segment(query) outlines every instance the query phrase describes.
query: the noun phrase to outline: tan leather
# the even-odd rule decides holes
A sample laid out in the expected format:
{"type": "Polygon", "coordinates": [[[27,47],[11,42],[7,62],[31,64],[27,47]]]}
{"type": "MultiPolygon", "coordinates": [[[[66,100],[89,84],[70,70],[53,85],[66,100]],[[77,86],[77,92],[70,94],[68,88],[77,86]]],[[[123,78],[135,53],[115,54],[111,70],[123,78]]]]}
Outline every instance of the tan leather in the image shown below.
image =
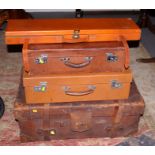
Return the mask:
{"type": "Polygon", "coordinates": [[[81,101],[102,100],[123,99],[124,99],[128,98],[130,87],[130,83],[132,79],[132,75],[130,70],[127,70],[123,72],[109,72],[101,73],[79,74],[74,74],[70,75],[66,74],[60,75],[55,75],[49,76],[51,75],[41,76],[29,76],[28,74],[24,73],[23,80],[24,83],[26,100],[27,104],[38,103],[45,103],[64,102],[81,101]],[[120,88],[118,85],[118,88],[113,88],[112,84],[113,80],[120,83],[120,88]],[[43,83],[47,84],[45,89],[44,87],[42,91],[38,91],[38,87],[41,90],[42,86],[41,84],[45,84],[43,83]],[[69,95],[66,91],[70,91],[73,95],[69,95]],[[90,93],[85,93],[89,91],[92,90],[90,93]]]}
{"type": "Polygon", "coordinates": [[[29,64],[28,51],[29,40],[28,39],[26,40],[25,41],[23,45],[22,54],[23,59],[24,69],[26,72],[29,72],[29,68],[30,68],[29,64]]]}
{"type": "Polygon", "coordinates": [[[127,70],[129,67],[130,60],[129,47],[127,42],[124,36],[120,36],[120,40],[121,40],[125,48],[125,65],[124,65],[127,70]]]}
{"type": "Polygon", "coordinates": [[[141,32],[140,28],[136,25],[132,19],[126,18],[84,18],[80,19],[45,19],[23,20],[9,20],[7,26],[5,37],[6,44],[23,44],[25,41],[25,39],[29,39],[30,43],[53,43],[74,42],[81,42],[85,41],[89,42],[104,41],[114,41],[120,35],[124,36],[126,40],[140,40],[141,32]],[[74,31],[79,31],[80,37],[79,39],[73,39],[72,37],[74,33],[74,31]],[[89,35],[89,37],[86,36],[89,35]]]}
{"type": "Polygon", "coordinates": [[[125,43],[124,44],[125,40],[122,36],[116,41],[111,42],[109,41],[105,42],[81,43],[71,44],[67,43],[59,44],[29,44],[28,49],[23,51],[23,56],[25,56],[26,57],[24,62],[25,70],[31,75],[37,75],[56,74],[60,74],[85,73],[89,73],[96,72],[94,73],[105,72],[120,72],[126,70],[125,66],[129,66],[126,61],[129,59],[128,48],[125,43]],[[37,63],[34,61],[39,60],[42,55],[46,55],[48,60],[44,63],[40,64],[41,63],[37,63]],[[112,60],[109,60],[109,57],[116,57],[116,60],[112,58],[112,60]]]}

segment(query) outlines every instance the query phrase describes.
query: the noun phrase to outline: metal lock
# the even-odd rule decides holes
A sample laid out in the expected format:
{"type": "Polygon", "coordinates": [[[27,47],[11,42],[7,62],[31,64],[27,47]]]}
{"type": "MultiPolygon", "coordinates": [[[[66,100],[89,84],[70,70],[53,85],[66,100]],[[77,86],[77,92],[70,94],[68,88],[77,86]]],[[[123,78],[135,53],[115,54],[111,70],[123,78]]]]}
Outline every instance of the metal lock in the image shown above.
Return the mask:
{"type": "Polygon", "coordinates": [[[115,80],[114,79],[111,83],[111,87],[114,88],[121,88],[122,87],[122,83],[119,82],[115,80]]]}
{"type": "Polygon", "coordinates": [[[110,62],[114,62],[118,61],[118,56],[117,56],[112,53],[106,53],[107,57],[107,61],[110,62]]]}
{"type": "Polygon", "coordinates": [[[38,64],[43,64],[47,63],[48,57],[48,55],[42,54],[41,56],[35,59],[35,63],[38,64]]]}
{"type": "Polygon", "coordinates": [[[80,31],[78,30],[74,30],[74,32],[72,38],[75,39],[79,39],[80,37],[79,31],[80,33],[80,31]]]}
{"type": "Polygon", "coordinates": [[[56,134],[56,130],[52,129],[51,131],[50,129],[50,135],[55,135],[56,134]]]}
{"type": "Polygon", "coordinates": [[[47,82],[40,82],[39,86],[34,86],[34,91],[37,92],[45,92],[47,88],[47,82]]]}
{"type": "Polygon", "coordinates": [[[33,109],[32,111],[33,113],[37,113],[39,111],[37,109],[33,109]]]}

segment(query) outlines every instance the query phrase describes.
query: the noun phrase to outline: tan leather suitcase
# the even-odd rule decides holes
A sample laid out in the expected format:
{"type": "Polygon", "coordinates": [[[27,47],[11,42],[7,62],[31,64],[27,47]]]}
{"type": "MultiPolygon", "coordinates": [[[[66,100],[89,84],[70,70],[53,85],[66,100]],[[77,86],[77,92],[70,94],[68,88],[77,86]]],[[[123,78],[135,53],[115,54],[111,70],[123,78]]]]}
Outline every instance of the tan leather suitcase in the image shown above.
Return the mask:
{"type": "Polygon", "coordinates": [[[58,75],[56,74],[40,76],[30,76],[28,73],[24,72],[23,79],[23,83],[25,90],[26,102],[27,104],[38,103],[50,103],[61,102],[84,101],[103,100],[124,99],[128,98],[130,89],[130,84],[132,80],[132,75],[130,69],[129,69],[122,72],[117,72],[95,73],[82,73],[77,75],[77,74],[69,74],[58,75]]]}
{"type": "Polygon", "coordinates": [[[132,83],[130,94],[128,99],[124,100],[99,101],[77,102],[64,103],[42,104],[29,105],[25,103],[24,95],[22,94],[23,90],[21,88],[19,91],[20,93],[15,104],[14,115],[15,113],[15,118],[18,122],[20,129],[21,142],[38,141],[58,139],[88,138],[103,137],[111,137],[128,136],[134,133],[138,130],[138,125],[140,117],[143,113],[144,109],[144,102],[136,87],[134,83],[132,83]]]}
{"type": "Polygon", "coordinates": [[[141,35],[141,31],[140,29],[131,18],[83,18],[79,19],[34,19],[12,20],[8,20],[8,22],[5,34],[5,38],[6,44],[24,44],[27,39],[31,43],[66,43],[85,42],[108,41],[113,41],[117,40],[119,36],[124,36],[126,40],[140,40],[141,35]]]}
{"type": "Polygon", "coordinates": [[[111,72],[115,72],[115,71],[119,72],[123,71],[129,67],[129,49],[127,43],[123,37],[118,41],[105,42],[87,43],[82,43],[70,44],[66,43],[62,44],[24,44],[23,52],[23,56],[24,70],[28,72],[31,75],[61,74],[66,73],[86,73],[111,72]]]}

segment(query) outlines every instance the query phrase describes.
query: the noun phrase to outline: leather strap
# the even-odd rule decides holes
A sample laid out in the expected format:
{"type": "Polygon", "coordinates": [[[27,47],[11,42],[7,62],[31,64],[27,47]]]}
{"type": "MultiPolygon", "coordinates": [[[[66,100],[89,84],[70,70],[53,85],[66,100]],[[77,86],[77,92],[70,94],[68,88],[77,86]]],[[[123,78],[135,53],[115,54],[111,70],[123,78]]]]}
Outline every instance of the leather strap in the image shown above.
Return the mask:
{"type": "Polygon", "coordinates": [[[22,52],[23,58],[24,70],[27,72],[29,72],[29,67],[28,54],[28,48],[29,40],[25,40],[25,43],[24,41],[22,52]]]}
{"type": "Polygon", "coordinates": [[[44,104],[43,113],[43,118],[42,127],[44,134],[44,140],[50,140],[50,132],[49,134],[50,130],[50,104],[44,104]]]}
{"type": "Polygon", "coordinates": [[[124,106],[123,104],[119,103],[118,102],[118,106],[115,107],[115,111],[113,117],[113,124],[111,132],[111,137],[114,137],[116,133],[116,129],[117,129],[120,123],[123,116],[124,106]]]}
{"type": "Polygon", "coordinates": [[[124,65],[127,70],[129,67],[129,65],[130,61],[129,63],[130,58],[129,47],[127,42],[124,36],[120,36],[119,38],[121,42],[122,42],[124,47],[125,47],[125,64],[124,65]]]}

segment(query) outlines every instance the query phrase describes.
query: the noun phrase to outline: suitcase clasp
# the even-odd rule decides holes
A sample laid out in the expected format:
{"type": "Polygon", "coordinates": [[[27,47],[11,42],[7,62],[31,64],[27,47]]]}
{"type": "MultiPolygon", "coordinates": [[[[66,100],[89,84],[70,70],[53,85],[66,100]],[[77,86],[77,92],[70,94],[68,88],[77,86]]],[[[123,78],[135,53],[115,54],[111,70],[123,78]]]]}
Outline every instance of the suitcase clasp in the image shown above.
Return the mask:
{"type": "Polygon", "coordinates": [[[111,87],[114,88],[121,88],[122,86],[123,85],[119,82],[115,80],[114,79],[111,83],[111,87]]]}
{"type": "Polygon", "coordinates": [[[118,56],[117,56],[112,53],[106,53],[107,57],[107,61],[110,62],[114,62],[118,61],[118,56]]]}
{"type": "Polygon", "coordinates": [[[80,33],[79,35],[80,30],[74,30],[74,32],[72,38],[75,39],[79,39],[80,37],[80,33]]]}
{"type": "Polygon", "coordinates": [[[34,86],[34,91],[37,92],[45,92],[47,87],[47,82],[40,82],[39,86],[34,86]]]}
{"type": "Polygon", "coordinates": [[[48,55],[42,54],[41,56],[35,59],[35,63],[38,64],[43,64],[47,63],[48,57],[48,55]]]}

